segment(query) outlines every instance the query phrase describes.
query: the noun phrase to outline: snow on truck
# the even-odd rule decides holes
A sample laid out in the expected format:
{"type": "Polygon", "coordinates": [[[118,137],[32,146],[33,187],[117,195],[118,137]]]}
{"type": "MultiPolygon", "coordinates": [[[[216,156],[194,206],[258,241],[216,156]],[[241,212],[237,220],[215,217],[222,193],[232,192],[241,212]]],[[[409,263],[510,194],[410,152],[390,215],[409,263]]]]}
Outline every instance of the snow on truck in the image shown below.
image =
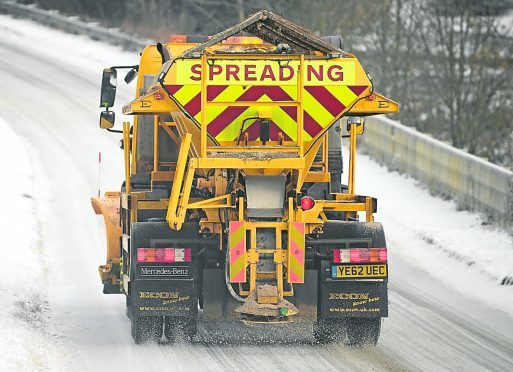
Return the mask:
{"type": "Polygon", "coordinates": [[[382,318],[388,315],[387,286],[388,271],[386,242],[382,226],[373,219],[378,204],[374,197],[355,194],[356,139],[364,130],[363,116],[397,112],[398,104],[374,91],[373,83],[354,55],[342,50],[341,37],[321,37],[268,11],[260,11],[233,27],[210,37],[173,36],[167,44],[148,45],[142,52],[139,66],[116,66],[103,70],[100,127],[114,132],[114,112],[109,110],[115,99],[117,70],[128,67],[127,82],[137,77],[136,98],[122,108],[125,115],[134,115],[133,123],[122,123],[125,179],[120,190],[91,199],[95,212],[104,216],[107,236],[107,262],[99,268],[104,293],[124,294],[134,342],[195,336],[198,319],[204,324],[239,322],[242,331],[253,332],[256,327],[285,330],[297,326],[310,331],[318,341],[343,340],[352,345],[377,344],[382,318]],[[347,186],[342,183],[342,138],[347,138],[350,152],[347,186]],[[346,129],[341,127],[341,117],[348,117],[346,129]]]}

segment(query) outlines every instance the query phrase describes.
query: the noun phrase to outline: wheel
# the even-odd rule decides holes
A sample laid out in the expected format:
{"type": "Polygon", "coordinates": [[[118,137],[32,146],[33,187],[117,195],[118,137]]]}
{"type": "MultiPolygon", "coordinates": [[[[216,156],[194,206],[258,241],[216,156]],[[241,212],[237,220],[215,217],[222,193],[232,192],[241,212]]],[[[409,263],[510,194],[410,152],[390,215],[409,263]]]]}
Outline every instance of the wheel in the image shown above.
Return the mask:
{"type": "Polygon", "coordinates": [[[131,316],[131,305],[130,296],[128,295],[126,295],[126,315],[130,320],[131,316]]]}
{"type": "Polygon", "coordinates": [[[163,331],[163,317],[145,317],[131,316],[131,331],[132,337],[136,344],[152,341],[158,341],[162,337],[163,331]]]}
{"type": "Polygon", "coordinates": [[[176,339],[176,318],[170,317],[165,317],[164,326],[164,335],[169,343],[174,343],[176,339]]]}
{"type": "Polygon", "coordinates": [[[164,325],[164,334],[168,342],[172,343],[176,341],[177,338],[190,342],[193,339],[197,332],[196,317],[166,317],[164,325]]]}
{"type": "Polygon", "coordinates": [[[197,333],[197,321],[196,317],[192,317],[190,318],[184,318],[179,321],[178,325],[178,329],[184,340],[191,342],[196,335],[197,333]]]}
{"type": "Polygon", "coordinates": [[[350,346],[356,347],[369,346],[376,346],[380,335],[381,325],[381,318],[348,318],[346,328],[348,344],[350,346]]]}
{"type": "Polygon", "coordinates": [[[314,328],[314,336],[317,342],[324,344],[329,343],[340,341],[343,339],[344,334],[344,327],[340,320],[328,319],[320,319],[314,328]]]}

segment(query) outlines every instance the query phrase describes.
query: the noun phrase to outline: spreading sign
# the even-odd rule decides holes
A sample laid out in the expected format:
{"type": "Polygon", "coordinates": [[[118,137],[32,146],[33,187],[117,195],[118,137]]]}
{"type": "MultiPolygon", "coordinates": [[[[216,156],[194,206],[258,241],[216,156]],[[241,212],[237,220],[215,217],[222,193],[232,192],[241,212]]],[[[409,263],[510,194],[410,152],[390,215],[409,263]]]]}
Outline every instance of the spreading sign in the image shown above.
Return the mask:
{"type": "MultiPolygon", "coordinates": [[[[240,85],[297,85],[297,81],[299,66],[299,61],[295,60],[290,61],[278,60],[217,60],[208,66],[207,80],[208,84],[217,85],[233,84],[240,85]]],[[[355,81],[355,61],[329,60],[310,60],[305,62],[304,85],[353,85],[355,81]]],[[[200,84],[202,74],[200,60],[181,60],[176,66],[176,84],[200,84]]]]}

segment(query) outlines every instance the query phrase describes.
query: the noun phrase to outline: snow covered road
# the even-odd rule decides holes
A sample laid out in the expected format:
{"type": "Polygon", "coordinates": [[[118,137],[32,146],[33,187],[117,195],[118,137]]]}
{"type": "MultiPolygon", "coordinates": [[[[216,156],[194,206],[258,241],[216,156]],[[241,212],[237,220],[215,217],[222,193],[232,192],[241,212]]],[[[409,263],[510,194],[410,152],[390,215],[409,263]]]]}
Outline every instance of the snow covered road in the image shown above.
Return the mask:
{"type": "MultiPolygon", "coordinates": [[[[478,216],[456,210],[452,203],[434,198],[411,180],[387,171],[365,156],[361,156],[358,166],[357,188],[363,193],[377,196],[380,201],[376,218],[384,224],[388,242],[390,259],[390,316],[384,323],[382,335],[377,348],[356,350],[337,345],[320,346],[306,340],[300,344],[291,343],[247,344],[226,343],[209,345],[200,340],[192,344],[162,345],[133,345],[122,297],[102,295],[97,267],[104,259],[104,240],[102,226],[89,204],[89,199],[98,190],[98,152],[102,151],[101,190],[118,189],[122,178],[122,153],[117,147],[119,136],[98,129],[98,100],[101,71],[106,65],[137,64],[137,55],[79,37],[60,33],[28,22],[0,16],[0,134],[2,181],[0,192],[0,227],[2,234],[0,273],[0,327],[0,369],[81,370],[221,370],[513,370],[513,287],[498,286],[498,279],[513,269],[513,243],[510,237],[481,225],[478,216]]],[[[118,105],[129,100],[130,90],[123,89],[117,99],[118,105]]]]}

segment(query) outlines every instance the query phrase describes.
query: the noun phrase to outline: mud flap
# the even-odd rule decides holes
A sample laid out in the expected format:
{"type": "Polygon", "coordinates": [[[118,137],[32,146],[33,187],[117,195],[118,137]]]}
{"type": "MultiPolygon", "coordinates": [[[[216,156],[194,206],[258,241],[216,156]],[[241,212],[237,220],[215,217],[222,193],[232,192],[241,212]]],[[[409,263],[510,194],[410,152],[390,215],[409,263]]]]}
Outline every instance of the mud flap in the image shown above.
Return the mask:
{"type": "Polygon", "coordinates": [[[197,299],[195,295],[194,281],[190,280],[137,280],[132,282],[131,287],[131,302],[132,314],[136,316],[186,316],[195,315],[197,311],[197,299]]]}
{"type": "Polygon", "coordinates": [[[332,281],[321,283],[320,306],[320,313],[322,318],[366,317],[366,318],[387,317],[388,313],[387,283],[383,282],[347,281],[332,281]]]}
{"type": "Polygon", "coordinates": [[[193,256],[198,250],[202,242],[198,236],[198,225],[193,223],[186,223],[180,231],[171,230],[166,222],[140,222],[131,224],[130,252],[131,256],[130,279],[130,297],[132,316],[196,316],[197,310],[198,289],[196,282],[199,278],[196,260],[191,263],[181,262],[164,263],[152,262],[138,262],[137,255],[137,249],[143,247],[150,247],[154,248],[167,247],[179,248],[191,247],[193,256]]]}
{"type": "MultiPolygon", "coordinates": [[[[378,279],[363,276],[359,278],[341,279],[334,275],[331,260],[322,260],[320,269],[319,319],[364,318],[379,318],[388,316],[388,277],[380,275],[378,279]]],[[[370,223],[339,221],[330,221],[324,225],[324,232],[323,239],[333,242],[325,245],[323,249],[335,248],[339,246],[354,247],[387,247],[382,225],[378,223],[370,223]]]]}

